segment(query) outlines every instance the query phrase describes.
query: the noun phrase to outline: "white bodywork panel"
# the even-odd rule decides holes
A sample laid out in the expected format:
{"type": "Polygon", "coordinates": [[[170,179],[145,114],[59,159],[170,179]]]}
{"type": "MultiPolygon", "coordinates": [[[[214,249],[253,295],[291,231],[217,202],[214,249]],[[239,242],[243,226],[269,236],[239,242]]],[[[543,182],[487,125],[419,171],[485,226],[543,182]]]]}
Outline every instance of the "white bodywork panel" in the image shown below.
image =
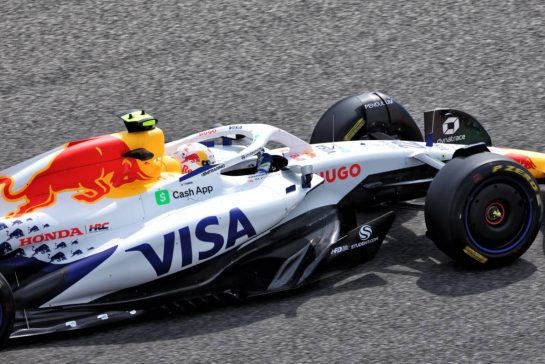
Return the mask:
{"type": "MultiPolygon", "coordinates": [[[[234,135],[243,135],[250,141],[249,145],[219,145],[210,148],[216,157],[216,164],[191,175],[166,173],[145,192],[131,197],[119,198],[104,198],[92,203],[81,203],[71,197],[74,192],[62,192],[56,195],[56,201],[53,205],[19,217],[2,219],[4,226],[12,250],[21,249],[21,254],[48,264],[60,264],[65,265],[115,248],[114,252],[87,274],[42,307],[86,303],[113,292],[145,283],[197,265],[243,244],[249,244],[275,227],[315,208],[336,204],[369,175],[421,165],[426,163],[440,169],[442,162],[450,159],[459,145],[437,144],[427,148],[424,143],[400,141],[363,141],[339,142],[311,145],[280,129],[260,124],[241,124],[212,129],[166,144],[165,155],[172,155],[180,145],[234,135]],[[280,155],[288,160],[288,168],[281,171],[261,174],[227,175],[223,172],[254,164],[261,153],[280,155]],[[314,172],[310,188],[302,187],[301,169],[310,169],[314,172]],[[272,150],[267,147],[270,142],[277,143],[272,150]],[[12,233],[19,228],[23,236],[12,233]]],[[[0,173],[13,176],[13,190],[23,187],[35,172],[49,164],[62,148],[58,148],[0,173]]],[[[15,203],[5,203],[0,206],[0,216],[12,211],[15,203]]]]}

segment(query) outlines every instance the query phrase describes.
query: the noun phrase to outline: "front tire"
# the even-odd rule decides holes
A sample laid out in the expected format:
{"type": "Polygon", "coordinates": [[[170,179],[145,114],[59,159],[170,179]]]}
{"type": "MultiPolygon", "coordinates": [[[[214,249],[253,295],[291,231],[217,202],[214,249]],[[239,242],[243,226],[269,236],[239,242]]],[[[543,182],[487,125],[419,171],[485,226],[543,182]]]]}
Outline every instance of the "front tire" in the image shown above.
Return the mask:
{"type": "Polygon", "coordinates": [[[484,268],[492,268],[506,265],[517,259],[530,247],[539,231],[541,224],[543,212],[540,190],[535,180],[529,172],[519,164],[502,156],[486,152],[466,157],[456,158],[446,164],[435,177],[428,191],[426,199],[425,216],[428,235],[443,252],[458,262],[466,266],[484,268]]]}
{"type": "Polygon", "coordinates": [[[15,309],[13,295],[9,284],[0,272],[0,350],[4,347],[12,331],[15,317],[15,309]]]}

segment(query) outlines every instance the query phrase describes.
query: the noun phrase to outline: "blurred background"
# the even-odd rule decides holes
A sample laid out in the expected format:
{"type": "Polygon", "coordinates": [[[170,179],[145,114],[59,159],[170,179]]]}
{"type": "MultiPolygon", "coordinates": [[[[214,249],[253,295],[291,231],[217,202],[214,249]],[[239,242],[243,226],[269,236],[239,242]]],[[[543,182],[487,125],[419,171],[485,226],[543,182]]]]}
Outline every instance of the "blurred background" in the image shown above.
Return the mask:
{"type": "MultiPolygon", "coordinates": [[[[1,169],[70,140],[123,130],[122,122],[113,116],[117,111],[138,106],[158,117],[168,141],[220,123],[257,122],[279,126],[307,140],[318,117],[336,100],[366,90],[379,90],[399,100],[422,126],[422,112],[437,107],[455,107],[473,115],[489,130],[494,144],[545,151],[543,120],[545,108],[545,3],[538,1],[350,1],[346,0],[162,1],[9,1],[0,4],[0,117],[4,157],[0,159],[1,169]]],[[[542,234],[521,261],[500,271],[468,272],[456,267],[424,237],[423,215],[403,210],[382,251],[371,264],[328,284],[285,297],[221,309],[202,314],[149,321],[70,338],[36,339],[0,354],[1,358],[33,358],[34,362],[178,361],[377,362],[544,362],[541,346],[545,331],[544,284],[542,234]]]]}

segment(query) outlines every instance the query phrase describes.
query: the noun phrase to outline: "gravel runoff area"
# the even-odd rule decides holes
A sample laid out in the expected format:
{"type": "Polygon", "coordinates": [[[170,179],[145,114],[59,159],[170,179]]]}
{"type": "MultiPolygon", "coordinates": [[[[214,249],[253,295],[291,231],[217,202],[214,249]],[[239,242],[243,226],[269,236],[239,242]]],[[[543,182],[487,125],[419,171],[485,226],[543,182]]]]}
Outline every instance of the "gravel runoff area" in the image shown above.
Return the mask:
{"type": "MultiPolygon", "coordinates": [[[[155,114],[170,141],[220,122],[259,122],[277,125],[307,140],[317,119],[336,99],[365,90],[380,90],[402,102],[421,124],[423,110],[452,106],[475,115],[491,133],[495,145],[545,150],[542,128],[545,108],[545,4],[540,1],[344,1],[338,0],[214,1],[8,1],[0,4],[0,117],[3,127],[1,169],[70,140],[121,130],[122,124],[111,115],[119,110],[140,106],[155,114]]],[[[1,363],[242,362],[351,362],[366,363],[411,362],[534,363],[545,362],[545,262],[542,233],[522,259],[507,268],[479,273],[458,268],[425,238],[424,214],[400,210],[397,222],[375,260],[335,279],[296,293],[190,315],[163,316],[82,333],[15,341],[0,356],[1,363]]]]}

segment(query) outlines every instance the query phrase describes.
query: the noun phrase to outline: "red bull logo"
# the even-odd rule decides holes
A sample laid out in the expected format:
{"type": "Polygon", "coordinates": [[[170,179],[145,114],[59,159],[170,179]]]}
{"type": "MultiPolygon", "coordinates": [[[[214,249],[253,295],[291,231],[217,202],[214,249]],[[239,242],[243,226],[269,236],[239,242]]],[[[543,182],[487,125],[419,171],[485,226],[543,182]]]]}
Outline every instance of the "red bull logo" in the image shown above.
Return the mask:
{"type": "MultiPolygon", "coordinates": [[[[16,216],[50,206],[55,204],[58,193],[69,191],[77,191],[72,196],[76,201],[90,203],[96,202],[118,188],[136,181],[143,181],[153,179],[141,170],[137,160],[122,157],[123,154],[129,151],[127,144],[121,139],[111,135],[99,137],[68,143],[64,149],[52,159],[48,166],[35,174],[30,178],[23,188],[15,192],[10,189],[14,183],[12,176],[0,176],[0,186],[4,199],[11,201],[25,200],[15,211],[10,212],[8,216],[16,216]]],[[[140,193],[138,191],[131,191],[128,195],[140,193]]]]}
{"type": "Polygon", "coordinates": [[[207,161],[208,157],[206,153],[198,150],[190,154],[186,155],[180,163],[182,173],[189,173],[203,165],[203,161],[207,161]]]}
{"type": "Polygon", "coordinates": [[[186,163],[188,162],[192,163],[201,164],[201,160],[202,158],[206,159],[206,156],[204,152],[202,152],[198,151],[194,153],[186,156],[183,160],[182,163],[186,163]]]}
{"type": "Polygon", "coordinates": [[[532,169],[536,169],[537,167],[530,157],[527,156],[522,154],[509,153],[504,155],[520,164],[524,167],[529,170],[532,169]]]}

